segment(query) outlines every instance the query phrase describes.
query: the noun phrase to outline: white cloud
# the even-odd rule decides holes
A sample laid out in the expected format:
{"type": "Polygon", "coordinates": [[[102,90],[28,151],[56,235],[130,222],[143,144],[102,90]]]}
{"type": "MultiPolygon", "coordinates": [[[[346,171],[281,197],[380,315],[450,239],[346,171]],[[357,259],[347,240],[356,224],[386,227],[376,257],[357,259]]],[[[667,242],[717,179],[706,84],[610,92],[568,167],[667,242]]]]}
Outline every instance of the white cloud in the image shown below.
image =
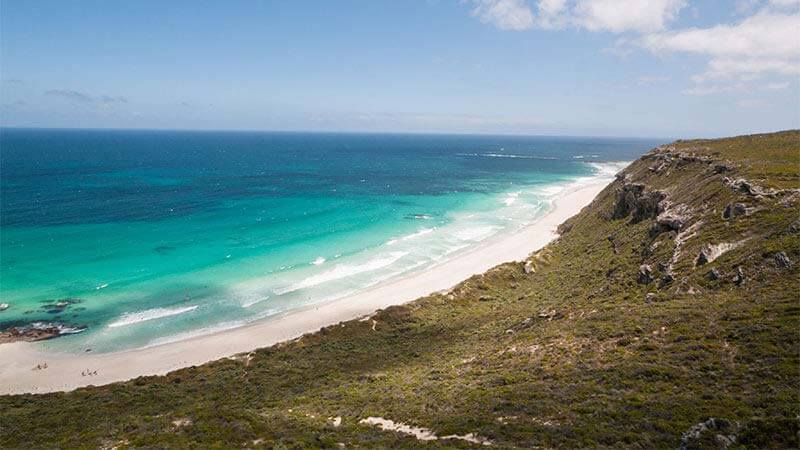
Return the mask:
{"type": "Polygon", "coordinates": [[[529,29],[533,27],[533,13],[524,0],[474,0],[475,5],[472,11],[472,15],[485,23],[490,23],[502,30],[513,30],[517,31],[529,29]]]}
{"type": "Polygon", "coordinates": [[[800,41],[797,37],[797,30],[800,30],[800,14],[780,14],[772,12],[761,12],[733,25],[720,25],[703,29],[691,29],[645,35],[639,43],[654,53],[675,52],[702,54],[711,58],[705,71],[692,78],[697,83],[724,80],[747,81],[766,75],[793,76],[800,74],[800,41]]]}
{"type": "Polygon", "coordinates": [[[503,30],[523,30],[535,27],[550,29],[558,29],[570,27],[583,28],[592,31],[605,31],[620,33],[629,31],[648,32],[663,30],[667,23],[675,19],[682,8],[686,6],[688,0],[535,0],[536,15],[525,0],[473,0],[474,7],[471,14],[485,23],[490,23],[503,30]]]}
{"type": "Polygon", "coordinates": [[[538,12],[537,21],[537,25],[542,28],[562,28],[566,25],[567,19],[567,0],[539,0],[537,7],[538,12]]]}
{"type": "Polygon", "coordinates": [[[686,6],[686,0],[579,0],[575,5],[573,12],[575,25],[593,31],[610,31],[616,33],[628,31],[650,32],[664,29],[667,23],[675,19],[682,8],[686,6]]]}
{"type": "Polygon", "coordinates": [[[764,87],[765,90],[772,90],[774,91],[779,90],[783,90],[788,88],[790,84],[789,82],[773,82],[771,83],[767,83],[764,87]]]}
{"type": "MultiPolygon", "coordinates": [[[[788,77],[796,79],[800,72],[800,0],[739,0],[731,3],[732,13],[751,14],[732,23],[700,28],[669,30],[670,25],[688,5],[688,0],[465,0],[473,3],[472,15],[503,30],[521,30],[533,28],[554,29],[576,28],[596,32],[607,32],[622,34],[613,45],[602,50],[625,57],[637,48],[643,48],[655,54],[675,53],[700,55],[706,59],[705,67],[692,77],[693,85],[683,92],[692,95],[708,95],[735,91],[748,92],[785,89],[790,85],[784,81],[788,77]],[[762,10],[754,14],[750,13],[760,5],[762,10]]],[[[650,85],[668,80],[641,78],[638,85],[650,85]]]]}
{"type": "Polygon", "coordinates": [[[777,7],[788,8],[793,7],[800,6],[800,0],[770,0],[770,4],[777,7]]]}

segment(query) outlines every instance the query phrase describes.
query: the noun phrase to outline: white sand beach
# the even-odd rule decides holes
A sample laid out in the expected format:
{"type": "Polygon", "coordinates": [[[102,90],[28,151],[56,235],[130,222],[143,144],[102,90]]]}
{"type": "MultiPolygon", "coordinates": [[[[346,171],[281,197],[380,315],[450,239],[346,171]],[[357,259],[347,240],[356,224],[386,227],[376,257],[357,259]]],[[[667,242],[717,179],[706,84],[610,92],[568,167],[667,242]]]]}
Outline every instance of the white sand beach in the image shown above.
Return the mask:
{"type": "Polygon", "coordinates": [[[366,291],[330,302],[292,311],[284,315],[260,321],[241,327],[156,346],[110,353],[63,354],[45,351],[38,343],[18,342],[0,345],[0,394],[39,393],[70,390],[89,385],[101,385],[135,378],[139,376],[164,374],[180,368],[204,363],[292,339],[326,326],[368,315],[379,309],[408,302],[431,293],[447,289],[472,275],[481,273],[503,262],[522,260],[554,239],[558,225],[581,210],[610,182],[609,178],[597,179],[587,184],[574,185],[563,192],[554,202],[553,209],[539,220],[514,234],[488,240],[472,250],[424,271],[378,285],[366,291]],[[37,365],[46,364],[46,368],[37,370],[37,365]]]}

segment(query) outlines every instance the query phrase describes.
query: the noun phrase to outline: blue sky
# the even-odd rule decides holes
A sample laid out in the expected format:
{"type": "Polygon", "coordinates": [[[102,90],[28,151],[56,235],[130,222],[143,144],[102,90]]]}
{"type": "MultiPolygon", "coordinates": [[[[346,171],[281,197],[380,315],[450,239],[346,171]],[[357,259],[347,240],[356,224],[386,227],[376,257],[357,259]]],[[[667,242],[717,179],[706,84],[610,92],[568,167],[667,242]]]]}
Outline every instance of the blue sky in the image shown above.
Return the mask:
{"type": "Polygon", "coordinates": [[[800,0],[395,0],[166,2],[4,0],[0,5],[0,117],[3,126],[108,128],[147,128],[490,133],[679,137],[716,136],[800,127],[800,0]]]}

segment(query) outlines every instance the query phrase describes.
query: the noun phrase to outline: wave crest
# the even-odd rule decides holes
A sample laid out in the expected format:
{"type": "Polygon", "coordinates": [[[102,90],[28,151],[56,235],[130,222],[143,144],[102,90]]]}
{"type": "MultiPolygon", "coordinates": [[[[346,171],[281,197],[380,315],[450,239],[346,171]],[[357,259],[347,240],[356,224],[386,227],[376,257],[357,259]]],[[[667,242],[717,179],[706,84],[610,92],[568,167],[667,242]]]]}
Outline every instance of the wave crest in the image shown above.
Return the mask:
{"type": "Polygon", "coordinates": [[[393,252],[389,254],[390,255],[378,257],[361,264],[344,264],[337,266],[332,269],[306,278],[285,288],[275,290],[276,295],[280,295],[306,288],[352,276],[358,274],[375,270],[391,265],[409,253],[407,252],[393,252]]]}
{"type": "Polygon", "coordinates": [[[107,325],[108,328],[114,328],[162,318],[181,314],[192,311],[198,308],[198,304],[192,306],[173,308],[157,308],[131,313],[124,313],[118,320],[107,325]]]}

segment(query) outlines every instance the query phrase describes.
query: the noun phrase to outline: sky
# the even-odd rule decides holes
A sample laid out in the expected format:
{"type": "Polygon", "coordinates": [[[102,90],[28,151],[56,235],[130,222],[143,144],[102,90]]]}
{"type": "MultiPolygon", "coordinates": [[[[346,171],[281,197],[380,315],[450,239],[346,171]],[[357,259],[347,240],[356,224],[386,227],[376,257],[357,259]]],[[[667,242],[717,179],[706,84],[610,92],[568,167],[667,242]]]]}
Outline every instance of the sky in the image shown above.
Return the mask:
{"type": "Polygon", "coordinates": [[[800,0],[365,0],[183,1],[1,0],[0,5],[0,125],[13,127],[120,128],[523,134],[692,138],[742,134],[800,127],[800,0]]]}

